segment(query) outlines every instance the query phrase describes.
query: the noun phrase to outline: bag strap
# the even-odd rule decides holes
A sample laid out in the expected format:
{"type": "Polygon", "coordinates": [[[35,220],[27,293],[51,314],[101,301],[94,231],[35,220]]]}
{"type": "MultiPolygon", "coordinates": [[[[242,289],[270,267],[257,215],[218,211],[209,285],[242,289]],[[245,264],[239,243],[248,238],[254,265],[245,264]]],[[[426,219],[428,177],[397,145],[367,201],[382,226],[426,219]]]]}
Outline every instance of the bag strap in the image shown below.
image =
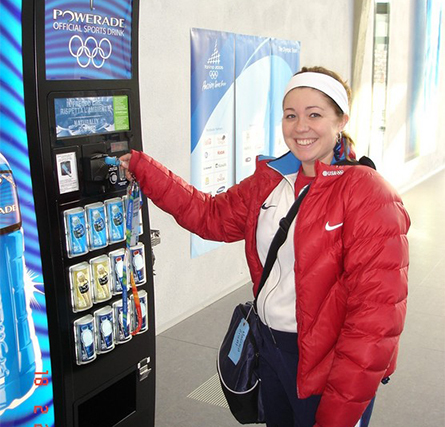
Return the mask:
{"type": "Polygon", "coordinates": [[[279,223],[279,227],[273,239],[268,252],[259,285],[257,294],[254,301],[254,306],[256,311],[256,301],[260,292],[264,285],[271,271],[277,257],[278,250],[284,243],[287,237],[290,226],[296,215],[304,198],[308,192],[310,187],[310,184],[306,186],[292,205],[286,216],[281,219],[279,223]]]}
{"type": "Polygon", "coordinates": [[[357,161],[358,160],[349,160],[345,159],[335,163],[336,166],[347,165],[362,165],[370,167],[376,171],[376,167],[374,163],[369,157],[363,156],[357,161]]]}

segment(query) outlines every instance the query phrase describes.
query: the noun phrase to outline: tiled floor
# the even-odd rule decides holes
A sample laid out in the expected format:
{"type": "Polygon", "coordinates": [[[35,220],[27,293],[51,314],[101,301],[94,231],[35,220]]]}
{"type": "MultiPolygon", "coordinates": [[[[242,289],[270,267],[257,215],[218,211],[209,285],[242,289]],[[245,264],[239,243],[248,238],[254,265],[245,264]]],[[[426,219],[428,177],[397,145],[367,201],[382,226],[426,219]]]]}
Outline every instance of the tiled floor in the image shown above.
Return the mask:
{"type": "MultiPolygon", "coordinates": [[[[371,427],[445,427],[445,169],[402,196],[412,220],[412,227],[409,234],[410,248],[410,290],[408,312],[405,330],[402,337],[398,369],[388,385],[380,387],[371,423],[371,427]]],[[[246,285],[238,290],[158,336],[157,341],[157,392],[156,427],[235,427],[240,425],[232,418],[229,410],[216,404],[207,403],[187,396],[216,374],[215,359],[218,347],[227,327],[234,305],[251,297],[250,285],[246,285]]],[[[212,388],[203,394],[211,395],[219,393],[212,388]]]]}

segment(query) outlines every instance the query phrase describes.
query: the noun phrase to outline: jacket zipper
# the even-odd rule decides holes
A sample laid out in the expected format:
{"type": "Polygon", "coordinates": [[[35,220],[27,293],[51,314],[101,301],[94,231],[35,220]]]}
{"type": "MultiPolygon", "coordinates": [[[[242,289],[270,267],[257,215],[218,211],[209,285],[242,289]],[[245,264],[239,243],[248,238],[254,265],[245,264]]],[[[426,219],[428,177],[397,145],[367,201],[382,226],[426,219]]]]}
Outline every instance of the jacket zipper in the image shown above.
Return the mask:
{"type": "MultiPolygon", "coordinates": [[[[268,292],[264,299],[262,304],[263,308],[264,319],[268,328],[273,341],[275,345],[277,347],[277,343],[270,327],[267,320],[266,309],[265,307],[266,305],[267,300],[272,293],[278,286],[281,276],[281,266],[278,258],[278,254],[277,253],[277,258],[275,262],[278,262],[280,273],[278,280],[275,284],[268,292]]],[[[283,175],[279,172],[290,186],[293,191],[294,194],[295,192],[295,188],[288,178],[284,175],[283,175]]],[[[296,217],[295,220],[296,222],[296,217]]]]}

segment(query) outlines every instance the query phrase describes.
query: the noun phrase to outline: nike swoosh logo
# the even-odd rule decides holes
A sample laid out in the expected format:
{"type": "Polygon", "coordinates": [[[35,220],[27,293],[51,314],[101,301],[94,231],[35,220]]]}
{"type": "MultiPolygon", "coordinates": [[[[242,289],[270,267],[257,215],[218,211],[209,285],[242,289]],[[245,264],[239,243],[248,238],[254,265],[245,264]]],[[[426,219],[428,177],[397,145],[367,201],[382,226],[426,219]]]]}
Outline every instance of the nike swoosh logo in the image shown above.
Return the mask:
{"type": "Polygon", "coordinates": [[[266,206],[266,203],[265,203],[261,206],[261,210],[262,209],[266,210],[272,207],[277,207],[277,205],[272,205],[266,206]]]}
{"type": "Polygon", "coordinates": [[[330,224],[329,226],[329,221],[328,221],[325,226],[325,228],[327,231],[331,231],[336,229],[342,226],[344,224],[342,223],[336,224],[331,226],[330,224]]]}

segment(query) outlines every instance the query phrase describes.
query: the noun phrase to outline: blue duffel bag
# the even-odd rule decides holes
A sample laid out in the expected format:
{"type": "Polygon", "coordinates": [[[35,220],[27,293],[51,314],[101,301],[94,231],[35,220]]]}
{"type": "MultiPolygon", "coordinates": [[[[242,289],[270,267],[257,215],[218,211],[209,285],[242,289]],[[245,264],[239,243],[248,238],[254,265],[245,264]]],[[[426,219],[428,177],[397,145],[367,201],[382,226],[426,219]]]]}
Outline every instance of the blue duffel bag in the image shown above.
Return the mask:
{"type": "Polygon", "coordinates": [[[253,306],[253,301],[236,306],[227,332],[219,349],[217,360],[217,369],[222,389],[232,413],[240,424],[264,423],[264,414],[260,391],[261,381],[258,374],[259,364],[259,347],[261,338],[258,324],[259,320],[253,306]]]}

